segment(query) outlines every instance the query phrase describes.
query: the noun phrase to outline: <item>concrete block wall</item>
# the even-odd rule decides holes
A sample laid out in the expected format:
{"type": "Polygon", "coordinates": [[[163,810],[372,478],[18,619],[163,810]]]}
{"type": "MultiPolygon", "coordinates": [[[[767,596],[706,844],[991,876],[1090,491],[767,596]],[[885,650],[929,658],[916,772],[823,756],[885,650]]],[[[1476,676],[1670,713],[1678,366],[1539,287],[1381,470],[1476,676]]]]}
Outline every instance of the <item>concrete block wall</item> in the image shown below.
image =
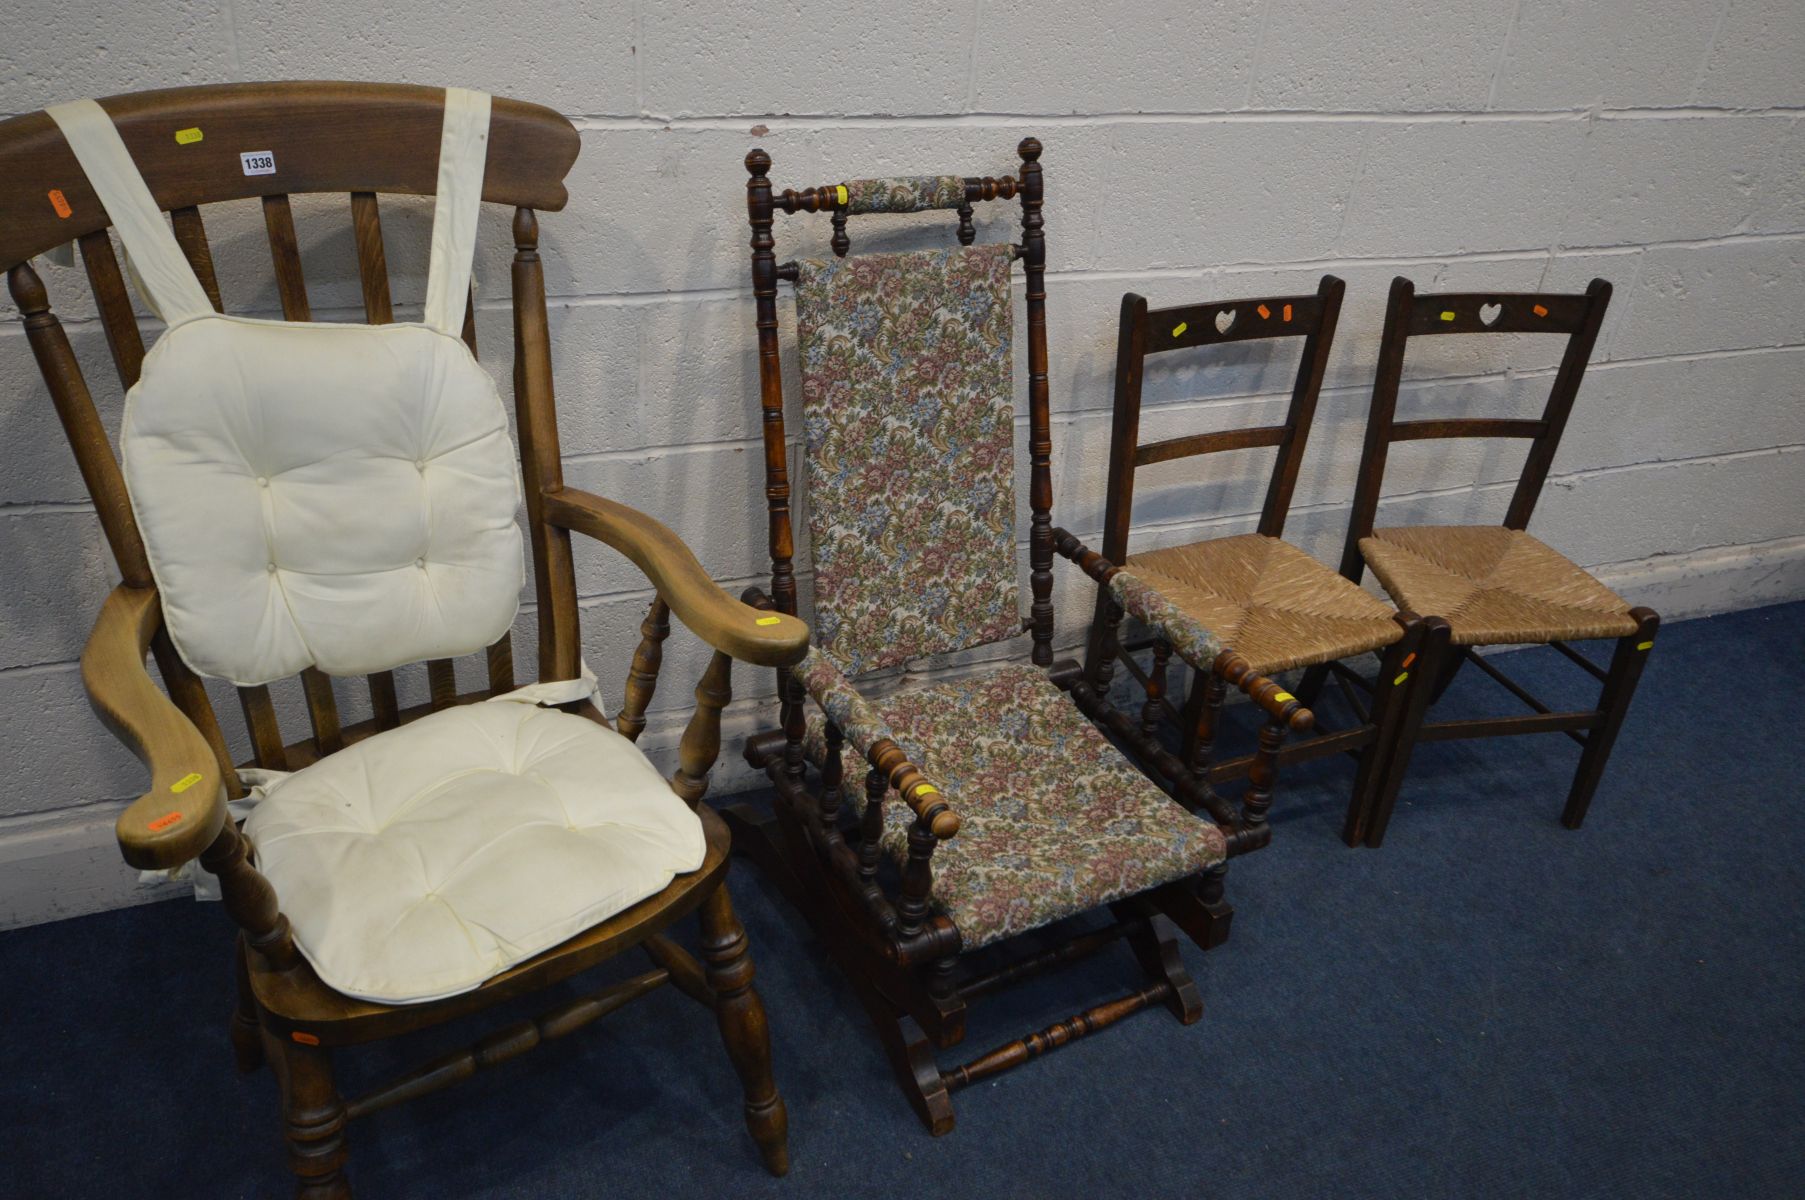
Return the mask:
{"type": "MultiPolygon", "coordinates": [[[[1387,283],[1402,272],[1424,289],[1579,289],[1596,274],[1617,285],[1613,311],[1533,529],[1634,599],[1676,618],[1805,596],[1805,8],[1793,0],[1212,0],[1191,4],[937,0],[738,6],[667,0],[553,6],[459,0],[261,5],[235,0],[139,5],[70,0],[16,23],[0,48],[0,115],[58,100],[179,84],[274,78],[383,79],[480,87],[557,106],[583,131],[569,210],[542,220],[568,478],[667,520],[730,589],[764,578],[766,564],[741,157],[755,143],[772,152],[779,187],[869,174],[1008,172],[1020,136],[1045,142],[1057,520],[1089,536],[1100,526],[1116,304],[1127,289],[1163,304],[1313,287],[1325,270],[1348,280],[1348,301],[1290,531],[1304,547],[1332,561],[1346,517],[1387,283]]],[[[140,789],[141,771],[87,711],[74,662],[112,572],[95,521],[13,313],[0,311],[0,432],[0,926],[143,899],[109,844],[113,813],[140,789]]],[[[1529,338],[1435,339],[1412,352],[1402,406],[1411,413],[1532,413],[1550,382],[1555,350],[1529,338]]],[[[1256,346],[1153,371],[1146,420],[1153,435],[1270,421],[1281,410],[1293,359],[1256,346]]],[[[1252,528],[1267,458],[1254,452],[1149,471],[1140,484],[1136,544],[1148,547],[1252,528]]],[[[1478,521],[1501,515],[1521,447],[1427,442],[1394,453],[1385,520],[1478,521]]],[[[620,558],[589,548],[579,562],[587,655],[616,696],[649,591],[620,558]]],[[[355,318],[359,302],[346,204],[326,196],[296,205],[316,315],[355,318]]],[[[207,212],[228,303],[235,311],[279,312],[255,205],[207,212]]],[[[477,265],[483,362],[509,380],[505,214],[490,214],[477,265]]],[[[674,635],[647,745],[668,757],[703,659],[694,641],[674,635]]],[[[384,210],[398,301],[423,292],[427,209],[397,201],[384,210]]],[[[78,269],[45,274],[92,381],[112,374],[78,269]]],[[[951,234],[947,214],[856,222],[854,243],[867,249],[951,234]]],[[[771,694],[770,672],[739,672],[729,735],[749,730],[771,694]]],[[[825,217],[780,222],[780,255],[826,252],[825,217]]],[[[1076,643],[1089,610],[1085,587],[1062,573],[1060,640],[1076,643]]],[[[747,779],[730,742],[716,779],[723,790],[747,779]]],[[[985,238],[1010,236],[1012,209],[982,213],[985,238]]],[[[519,660],[532,661],[531,607],[523,610],[519,660]]]]}

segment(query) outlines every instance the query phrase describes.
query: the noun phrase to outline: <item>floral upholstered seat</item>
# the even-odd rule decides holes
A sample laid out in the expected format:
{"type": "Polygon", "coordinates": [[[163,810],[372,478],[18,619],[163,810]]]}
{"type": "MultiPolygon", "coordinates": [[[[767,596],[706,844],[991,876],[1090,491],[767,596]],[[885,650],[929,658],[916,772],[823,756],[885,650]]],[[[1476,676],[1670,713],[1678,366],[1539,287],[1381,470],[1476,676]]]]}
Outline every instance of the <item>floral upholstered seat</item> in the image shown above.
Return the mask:
{"type": "MultiPolygon", "coordinates": [[[[953,920],[968,951],[1206,869],[1226,859],[1226,841],[1216,825],[1187,811],[1132,765],[1037,667],[1010,667],[893,694],[871,702],[910,759],[938,782],[963,821],[958,836],[941,846],[934,857],[933,904],[953,920]]],[[[885,851],[899,862],[906,858],[908,829],[914,815],[905,804],[891,802],[886,809],[885,851]]],[[[844,799],[857,810],[864,809],[863,772],[854,768],[843,777],[844,799]]],[[[818,767],[826,757],[822,720],[812,720],[804,751],[818,767]]]]}

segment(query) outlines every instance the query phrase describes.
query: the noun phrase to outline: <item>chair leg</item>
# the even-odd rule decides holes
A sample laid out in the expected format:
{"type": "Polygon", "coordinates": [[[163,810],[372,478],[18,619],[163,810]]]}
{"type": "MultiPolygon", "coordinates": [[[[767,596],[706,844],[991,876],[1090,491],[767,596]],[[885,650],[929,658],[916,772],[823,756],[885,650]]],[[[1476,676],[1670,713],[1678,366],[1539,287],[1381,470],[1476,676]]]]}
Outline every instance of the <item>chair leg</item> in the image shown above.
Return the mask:
{"type": "Polygon", "coordinates": [[[1306,707],[1314,708],[1316,701],[1331,671],[1328,663],[1314,665],[1306,669],[1295,692],[1300,702],[1306,707]]]}
{"type": "Polygon", "coordinates": [[[1184,966],[1176,938],[1177,929],[1169,918],[1141,905],[1134,908],[1127,906],[1112,906],[1119,919],[1136,922],[1126,939],[1131,950],[1149,978],[1167,983],[1169,987],[1165,1002],[1169,1010],[1184,1026],[1194,1023],[1202,1017],[1203,1005],[1200,992],[1184,966]]]}
{"type": "Polygon", "coordinates": [[[1374,686],[1371,716],[1371,739],[1360,752],[1354,785],[1342,832],[1343,841],[1351,847],[1360,845],[1365,835],[1365,824],[1387,779],[1389,763],[1398,738],[1399,728],[1409,704],[1411,672],[1420,639],[1418,628],[1413,624],[1404,637],[1387,649],[1380,659],[1374,686]]]}
{"type": "Polygon", "coordinates": [[[297,1178],[296,1200],[350,1200],[351,1190],[343,1170],[346,1157],[345,1128],[348,1120],[345,1107],[334,1086],[328,1049],[278,1040],[271,1036],[267,1046],[281,1086],[285,1136],[288,1143],[290,1168],[297,1178]]]}
{"type": "Polygon", "coordinates": [[[241,935],[234,946],[234,966],[236,981],[236,1001],[230,1024],[230,1037],[237,1069],[242,1073],[252,1073],[264,1064],[265,1059],[258,1016],[250,984],[244,939],[241,935]]]}
{"type": "Polygon", "coordinates": [[[1152,647],[1152,658],[1146,681],[1145,694],[1146,698],[1141,712],[1141,728],[1144,735],[1150,739],[1157,738],[1161,721],[1161,707],[1168,685],[1168,666],[1172,650],[1171,645],[1163,641],[1155,641],[1152,647]]]}
{"type": "Polygon", "coordinates": [[[1637,686],[1659,625],[1659,616],[1647,608],[1637,608],[1631,612],[1639,622],[1637,631],[1618,640],[1599,702],[1602,721],[1589,732],[1577,771],[1561,817],[1562,826],[1577,830],[1582,824],[1637,686]]]}
{"type": "Polygon", "coordinates": [[[1185,704],[1182,737],[1182,760],[1194,775],[1203,776],[1207,771],[1213,757],[1216,729],[1224,699],[1224,683],[1214,672],[1193,671],[1191,687],[1185,704]]]}
{"type": "Polygon", "coordinates": [[[1380,846],[1410,761],[1425,714],[1433,700],[1436,682],[1443,678],[1444,660],[1455,651],[1449,644],[1450,626],[1438,616],[1424,619],[1418,662],[1406,689],[1406,702],[1394,743],[1387,754],[1382,786],[1374,796],[1364,832],[1366,845],[1372,849],[1380,846]]]}
{"type": "Polygon", "coordinates": [[[780,1177],[788,1172],[787,1111],[773,1079],[768,1023],[761,1000],[753,986],[754,970],[746,934],[734,911],[724,878],[701,907],[702,946],[708,985],[716,997],[716,1013],[723,1041],[742,1083],[745,1100],[745,1121],[769,1172],[780,1177]]]}

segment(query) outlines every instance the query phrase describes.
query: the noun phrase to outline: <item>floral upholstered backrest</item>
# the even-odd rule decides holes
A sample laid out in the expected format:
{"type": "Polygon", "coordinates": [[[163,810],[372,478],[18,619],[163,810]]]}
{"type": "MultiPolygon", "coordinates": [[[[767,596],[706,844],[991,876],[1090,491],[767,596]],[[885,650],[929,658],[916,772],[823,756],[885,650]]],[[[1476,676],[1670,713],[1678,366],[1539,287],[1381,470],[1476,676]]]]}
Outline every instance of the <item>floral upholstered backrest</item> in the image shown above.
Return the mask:
{"type": "Polygon", "coordinates": [[[814,574],[816,642],[851,675],[1008,638],[1021,633],[1014,528],[1014,429],[1010,271],[1012,246],[993,244],[948,250],[872,255],[800,263],[796,295],[814,574]]]}

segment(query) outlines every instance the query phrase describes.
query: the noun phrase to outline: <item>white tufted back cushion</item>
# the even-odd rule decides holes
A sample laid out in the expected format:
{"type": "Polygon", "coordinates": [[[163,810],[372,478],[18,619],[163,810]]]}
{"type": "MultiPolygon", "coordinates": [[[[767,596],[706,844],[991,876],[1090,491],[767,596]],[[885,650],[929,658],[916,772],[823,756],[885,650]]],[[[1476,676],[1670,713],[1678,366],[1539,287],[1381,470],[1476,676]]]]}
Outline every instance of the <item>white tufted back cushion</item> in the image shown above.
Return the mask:
{"type": "Polygon", "coordinates": [[[494,382],[457,338],[422,324],[308,326],[207,314],[178,322],[156,343],[127,402],[121,442],[127,485],[158,584],[171,637],[194,670],[245,685],[265,683],[314,665],[329,674],[362,674],[428,658],[457,656],[489,645],[512,625],[524,576],[523,543],[515,515],[522,488],[504,410],[494,382]]]}

